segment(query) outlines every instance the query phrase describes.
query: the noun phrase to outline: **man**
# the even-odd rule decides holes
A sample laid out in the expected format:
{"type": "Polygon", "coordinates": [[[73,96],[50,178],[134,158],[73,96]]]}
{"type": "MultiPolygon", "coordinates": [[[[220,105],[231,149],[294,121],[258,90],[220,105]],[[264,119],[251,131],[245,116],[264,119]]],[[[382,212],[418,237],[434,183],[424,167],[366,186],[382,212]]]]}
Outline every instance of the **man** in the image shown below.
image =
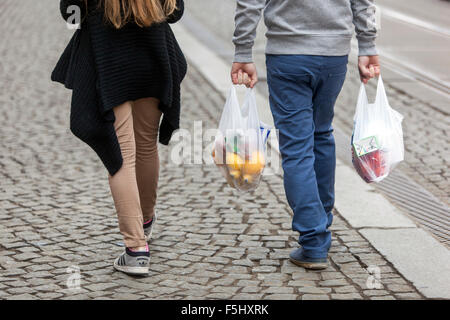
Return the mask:
{"type": "Polygon", "coordinates": [[[270,97],[270,105],[276,127],[279,131],[279,144],[284,172],[284,183],[287,199],[294,213],[292,227],[300,233],[299,242],[301,248],[294,250],[290,255],[290,260],[297,265],[311,269],[325,269],[328,264],[327,254],[331,244],[331,234],[329,230],[333,218],[335,170],[336,160],[332,123],[334,112],[334,105],[345,79],[351,39],[354,24],[359,47],[359,59],[358,64],[361,80],[364,84],[371,78],[378,75],[380,71],[375,41],[377,31],[374,21],[375,11],[372,0],[238,0],[235,19],[236,27],[233,40],[236,50],[231,73],[233,84],[243,84],[253,88],[258,80],[255,66],[252,59],[252,52],[257,26],[263,11],[266,25],[268,29],[266,53],[267,75],[270,97]]]}

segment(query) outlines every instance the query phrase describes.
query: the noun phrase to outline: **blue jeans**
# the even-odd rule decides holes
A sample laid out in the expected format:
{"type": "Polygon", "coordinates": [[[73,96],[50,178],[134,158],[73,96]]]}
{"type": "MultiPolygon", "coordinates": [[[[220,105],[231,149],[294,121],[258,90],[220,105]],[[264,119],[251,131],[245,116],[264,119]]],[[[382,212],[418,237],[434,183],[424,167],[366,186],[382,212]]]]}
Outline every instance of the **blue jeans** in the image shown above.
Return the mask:
{"type": "Polygon", "coordinates": [[[279,131],[279,144],[284,174],[284,186],[288,202],[294,213],[292,228],[300,233],[299,242],[303,249],[305,255],[312,258],[326,258],[331,244],[331,234],[328,228],[332,225],[333,214],[336,158],[332,124],[334,113],[334,105],[343,85],[347,70],[348,56],[271,55],[267,55],[266,59],[271,110],[273,115],[276,127],[279,131]]]}

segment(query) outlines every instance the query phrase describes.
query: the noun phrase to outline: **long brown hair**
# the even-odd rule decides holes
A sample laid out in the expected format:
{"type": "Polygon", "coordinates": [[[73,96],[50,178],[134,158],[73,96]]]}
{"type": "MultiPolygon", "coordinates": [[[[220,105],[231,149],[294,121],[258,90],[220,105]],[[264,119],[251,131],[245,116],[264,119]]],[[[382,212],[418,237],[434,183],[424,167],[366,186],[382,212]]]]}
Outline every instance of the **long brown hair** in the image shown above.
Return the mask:
{"type": "Polygon", "coordinates": [[[129,22],[134,21],[139,27],[147,27],[155,23],[159,23],[165,21],[166,18],[176,10],[176,0],[101,0],[101,4],[103,5],[105,15],[105,19],[111,23],[115,28],[119,29],[129,22]]]}

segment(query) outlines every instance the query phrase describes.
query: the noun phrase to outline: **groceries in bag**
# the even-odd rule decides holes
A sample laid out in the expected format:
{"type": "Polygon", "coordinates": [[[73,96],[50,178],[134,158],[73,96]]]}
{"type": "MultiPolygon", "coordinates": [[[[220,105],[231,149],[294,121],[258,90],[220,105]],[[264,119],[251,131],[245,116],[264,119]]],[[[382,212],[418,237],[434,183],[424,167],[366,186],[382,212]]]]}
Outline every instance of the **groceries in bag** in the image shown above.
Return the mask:
{"type": "Polygon", "coordinates": [[[369,104],[367,98],[364,85],[362,84],[360,89],[354,121],[354,126],[352,140],[352,161],[357,173],[361,176],[363,180],[369,183],[374,182],[379,182],[386,178],[395,167],[399,163],[404,160],[404,150],[402,124],[403,116],[390,107],[382,80],[381,75],[378,82],[376,100],[374,104],[369,104]]]}
{"type": "Polygon", "coordinates": [[[259,120],[254,93],[252,89],[248,89],[242,110],[241,111],[234,86],[232,87],[224,108],[219,126],[219,131],[216,137],[212,155],[215,163],[221,171],[226,180],[230,186],[241,191],[249,191],[254,190],[258,187],[264,169],[266,165],[266,143],[270,132],[270,128],[259,120]]]}

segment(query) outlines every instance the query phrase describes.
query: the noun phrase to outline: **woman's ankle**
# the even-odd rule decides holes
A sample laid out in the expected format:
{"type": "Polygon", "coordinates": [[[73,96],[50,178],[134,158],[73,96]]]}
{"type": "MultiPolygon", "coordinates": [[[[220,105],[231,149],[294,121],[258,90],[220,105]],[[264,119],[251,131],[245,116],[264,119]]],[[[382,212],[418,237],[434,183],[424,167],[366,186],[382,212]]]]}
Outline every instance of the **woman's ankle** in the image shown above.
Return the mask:
{"type": "Polygon", "coordinates": [[[148,224],[152,222],[155,216],[154,212],[153,214],[148,216],[144,216],[144,220],[143,218],[144,224],[148,224]]]}
{"type": "Polygon", "coordinates": [[[153,218],[148,218],[150,219],[144,219],[144,226],[150,224],[153,220],[153,218]]]}
{"type": "Polygon", "coordinates": [[[132,247],[128,247],[129,250],[133,252],[148,252],[149,250],[148,244],[144,245],[146,246],[132,247]]]}

